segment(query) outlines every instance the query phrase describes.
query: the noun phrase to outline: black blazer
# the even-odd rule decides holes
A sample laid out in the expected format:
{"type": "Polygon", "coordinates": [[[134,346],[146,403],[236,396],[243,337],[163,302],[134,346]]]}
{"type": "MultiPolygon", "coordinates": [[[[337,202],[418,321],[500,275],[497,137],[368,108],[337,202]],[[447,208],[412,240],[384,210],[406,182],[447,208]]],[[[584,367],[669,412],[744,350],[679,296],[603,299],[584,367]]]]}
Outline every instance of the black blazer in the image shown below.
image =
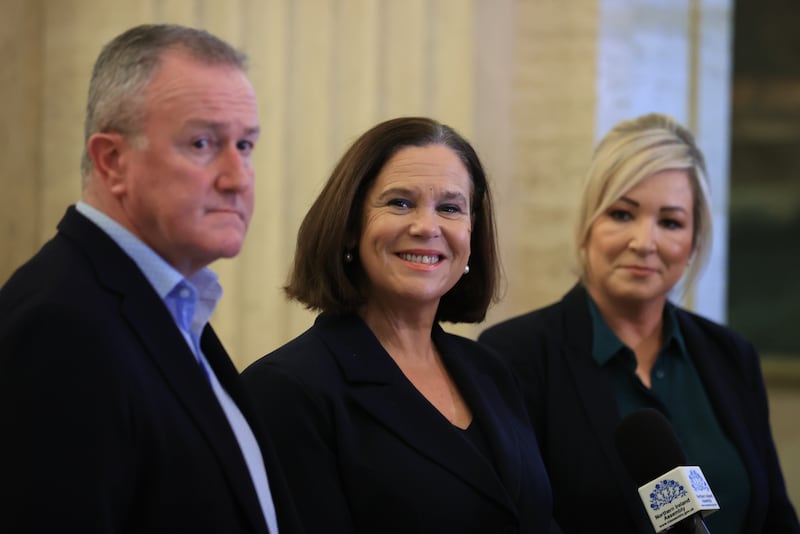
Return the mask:
{"type": "MultiPolygon", "coordinates": [[[[511,363],[522,386],[552,484],[556,519],[565,533],[600,532],[654,532],[636,489],[616,451],[612,435],[620,419],[610,377],[591,357],[592,325],[585,289],[578,284],[558,303],[494,325],[479,336],[479,341],[498,350],[511,363]]],[[[739,452],[746,468],[751,486],[751,497],[744,533],[800,533],[794,510],[787,496],[769,426],[767,399],[757,355],[752,345],[729,329],[678,307],[676,314],[682,334],[720,425],[739,452]]]]}
{"type": "MultiPolygon", "coordinates": [[[[0,444],[0,532],[128,533],[266,533],[265,523],[240,449],[213,391],[167,309],[133,261],[101,230],[71,206],[58,226],[58,233],[0,289],[0,420],[3,426],[0,444]]],[[[237,372],[211,327],[206,327],[201,340],[205,355],[220,381],[260,437],[260,429],[242,388],[237,372]]],[[[266,441],[261,443],[282,534],[297,530],[282,474],[266,441]]]]}
{"type": "Polygon", "coordinates": [[[243,374],[245,385],[256,399],[260,415],[271,431],[297,507],[307,533],[451,533],[546,532],[552,519],[550,490],[523,402],[508,370],[495,356],[471,340],[445,333],[436,325],[432,336],[453,378],[485,433],[494,455],[489,461],[412,386],[363,321],[355,316],[320,315],[307,332],[250,366],[243,374]]]}

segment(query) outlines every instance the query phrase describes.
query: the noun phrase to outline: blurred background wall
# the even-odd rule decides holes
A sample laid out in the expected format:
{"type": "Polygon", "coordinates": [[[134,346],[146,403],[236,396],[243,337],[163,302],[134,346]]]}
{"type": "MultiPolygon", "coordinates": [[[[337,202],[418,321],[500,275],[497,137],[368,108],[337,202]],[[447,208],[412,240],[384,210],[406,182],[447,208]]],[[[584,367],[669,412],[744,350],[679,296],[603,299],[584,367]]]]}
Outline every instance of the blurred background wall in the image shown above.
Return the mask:
{"type": "MultiPolygon", "coordinates": [[[[731,258],[750,257],[746,244],[764,242],[756,231],[748,242],[730,238],[731,202],[731,138],[741,140],[732,103],[733,82],[745,85],[733,72],[734,10],[750,6],[749,22],[764,3],[747,0],[354,0],[0,0],[0,187],[0,282],[50,238],[67,205],[78,200],[83,111],[91,66],[102,45],[129,26],[147,22],[173,22],[205,28],[240,47],[251,56],[250,75],[259,97],[262,134],[256,153],[257,189],[256,212],[241,256],[214,264],[226,293],[212,321],[240,369],[308,327],[314,317],[297,305],[286,302],[280,289],[289,268],[298,224],[340,155],[357,136],[378,121],[401,115],[429,115],[451,125],[472,140],[488,169],[495,197],[506,286],[504,300],[490,311],[487,325],[559,298],[576,280],[570,268],[570,239],[578,186],[596,140],[619,120],[652,110],[670,113],[694,131],[707,157],[713,192],[716,233],[712,260],[699,284],[689,290],[685,304],[712,319],[728,322],[729,300],[748,310],[730,290],[729,273],[756,280],[730,267],[731,258]]],[[[764,358],[773,408],[773,425],[794,503],[800,498],[800,431],[793,422],[800,404],[798,358],[764,358]]],[[[752,114],[770,97],[746,100],[740,88],[733,104],[749,103],[752,114]]],[[[473,337],[483,326],[444,325],[449,329],[473,337]]],[[[783,246],[797,259],[796,233],[783,246]]],[[[781,312],[798,319],[796,298],[781,312]]],[[[797,334],[784,352],[799,354],[797,334]]],[[[791,11],[792,0],[768,0],[791,11]]],[[[778,182],[798,184],[796,174],[778,182]]],[[[772,348],[767,340],[758,347],[769,353],[772,348]]]]}

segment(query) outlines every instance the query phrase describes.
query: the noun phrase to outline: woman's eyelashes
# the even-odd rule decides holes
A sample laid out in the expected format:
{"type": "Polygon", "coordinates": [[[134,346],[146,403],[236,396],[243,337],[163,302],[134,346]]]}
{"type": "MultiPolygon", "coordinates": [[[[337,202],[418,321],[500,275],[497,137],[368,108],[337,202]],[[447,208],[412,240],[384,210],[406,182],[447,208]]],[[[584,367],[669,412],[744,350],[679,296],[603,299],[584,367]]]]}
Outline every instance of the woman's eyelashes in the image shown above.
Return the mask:
{"type": "Polygon", "coordinates": [[[660,225],[665,228],[671,230],[676,230],[684,228],[685,224],[681,221],[673,218],[664,218],[659,221],[660,225]]]}
{"type": "Polygon", "coordinates": [[[391,207],[398,208],[405,210],[410,209],[415,206],[413,204],[410,200],[403,198],[393,198],[387,201],[387,205],[391,207]]]}
{"type": "Polygon", "coordinates": [[[437,206],[437,211],[438,211],[446,215],[459,215],[465,212],[465,208],[459,204],[451,203],[445,203],[437,206]]]}
{"type": "Polygon", "coordinates": [[[619,209],[613,209],[609,210],[608,214],[611,219],[622,222],[628,221],[633,219],[633,214],[629,210],[619,209]]]}
{"type": "MultiPolygon", "coordinates": [[[[624,223],[632,221],[635,219],[635,215],[631,212],[627,210],[616,209],[608,211],[608,216],[613,220],[617,222],[624,223]]],[[[658,220],[658,225],[668,230],[679,230],[685,228],[685,223],[681,220],[671,217],[663,217],[658,220]]]]}
{"type": "MultiPolygon", "coordinates": [[[[441,203],[436,206],[437,211],[448,214],[457,214],[462,213],[466,210],[464,207],[456,203],[441,203]]],[[[405,209],[413,209],[418,205],[414,202],[404,198],[394,198],[387,201],[387,206],[405,209]]]]}

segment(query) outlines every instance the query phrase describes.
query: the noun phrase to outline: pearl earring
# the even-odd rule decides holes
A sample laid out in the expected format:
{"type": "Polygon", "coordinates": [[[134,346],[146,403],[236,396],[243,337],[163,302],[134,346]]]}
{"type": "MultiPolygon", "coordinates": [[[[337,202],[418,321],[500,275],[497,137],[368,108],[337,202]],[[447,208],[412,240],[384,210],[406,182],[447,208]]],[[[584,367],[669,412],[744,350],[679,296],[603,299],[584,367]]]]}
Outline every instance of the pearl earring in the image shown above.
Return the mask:
{"type": "Polygon", "coordinates": [[[353,260],[353,255],[350,251],[346,251],[344,255],[344,259],[345,263],[351,263],[353,260]]]}
{"type": "Polygon", "coordinates": [[[470,268],[469,265],[466,265],[464,271],[464,273],[465,275],[469,273],[470,272],[470,268]]]}

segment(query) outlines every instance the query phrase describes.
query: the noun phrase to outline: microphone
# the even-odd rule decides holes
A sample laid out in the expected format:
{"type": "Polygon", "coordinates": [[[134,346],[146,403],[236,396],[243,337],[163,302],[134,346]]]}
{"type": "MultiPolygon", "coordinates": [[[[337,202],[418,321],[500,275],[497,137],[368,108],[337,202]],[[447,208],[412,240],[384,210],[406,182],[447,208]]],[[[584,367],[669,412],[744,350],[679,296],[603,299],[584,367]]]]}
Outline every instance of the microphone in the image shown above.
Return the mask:
{"type": "Polygon", "coordinates": [[[631,413],[622,419],[615,431],[614,437],[617,450],[629,473],[639,488],[640,496],[656,532],[699,534],[709,534],[702,517],[719,509],[717,502],[698,466],[686,466],[686,456],[669,422],[663,414],[656,409],[646,408],[631,413]]]}

